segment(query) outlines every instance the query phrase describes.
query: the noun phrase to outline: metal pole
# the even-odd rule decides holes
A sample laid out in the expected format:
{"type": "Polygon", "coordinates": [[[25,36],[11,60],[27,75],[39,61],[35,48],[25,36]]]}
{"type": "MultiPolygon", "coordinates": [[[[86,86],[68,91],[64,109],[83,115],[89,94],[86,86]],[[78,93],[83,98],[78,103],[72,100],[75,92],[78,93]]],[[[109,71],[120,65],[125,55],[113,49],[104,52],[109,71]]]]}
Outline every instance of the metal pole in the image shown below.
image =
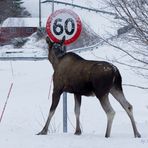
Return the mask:
{"type": "Polygon", "coordinates": [[[67,94],[65,91],[63,94],[63,132],[66,133],[67,133],[67,94]]]}
{"type": "Polygon", "coordinates": [[[55,0],[46,0],[41,3],[44,3],[50,2],[60,4],[67,6],[72,6],[73,7],[82,9],[95,12],[98,13],[100,13],[112,15],[116,16],[116,13],[114,13],[102,10],[95,9],[82,6],[74,4],[73,2],[73,4],[71,3],[63,2],[55,0]]]}
{"type": "Polygon", "coordinates": [[[5,111],[8,101],[8,100],[10,96],[13,85],[13,81],[10,86],[8,94],[3,108],[2,112],[0,116],[0,124],[1,122],[5,111]]]}
{"type": "MultiPolygon", "coordinates": [[[[63,132],[66,133],[67,133],[67,94],[65,91],[63,94],[63,132]]],[[[66,50],[66,45],[65,48],[66,50]]]]}
{"type": "Polygon", "coordinates": [[[39,28],[41,28],[41,0],[39,0],[39,28]]]}
{"type": "Polygon", "coordinates": [[[54,11],[54,0],[52,0],[52,14],[54,11]]]}

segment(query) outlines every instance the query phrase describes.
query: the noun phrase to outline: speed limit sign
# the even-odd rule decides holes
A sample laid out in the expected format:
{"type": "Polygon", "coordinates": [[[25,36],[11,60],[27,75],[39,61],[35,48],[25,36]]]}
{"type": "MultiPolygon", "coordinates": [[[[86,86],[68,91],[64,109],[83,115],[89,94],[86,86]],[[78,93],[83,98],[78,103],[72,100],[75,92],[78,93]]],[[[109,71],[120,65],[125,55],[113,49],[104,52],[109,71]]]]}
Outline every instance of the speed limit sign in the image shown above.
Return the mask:
{"type": "Polygon", "coordinates": [[[74,12],[68,9],[61,9],[56,11],[50,15],[47,21],[46,28],[47,33],[49,37],[50,37],[52,41],[57,42],[63,38],[63,36],[65,36],[65,40],[64,44],[67,45],[75,41],[79,36],[81,32],[82,28],[82,24],[80,19],[78,15],[74,12]]]}

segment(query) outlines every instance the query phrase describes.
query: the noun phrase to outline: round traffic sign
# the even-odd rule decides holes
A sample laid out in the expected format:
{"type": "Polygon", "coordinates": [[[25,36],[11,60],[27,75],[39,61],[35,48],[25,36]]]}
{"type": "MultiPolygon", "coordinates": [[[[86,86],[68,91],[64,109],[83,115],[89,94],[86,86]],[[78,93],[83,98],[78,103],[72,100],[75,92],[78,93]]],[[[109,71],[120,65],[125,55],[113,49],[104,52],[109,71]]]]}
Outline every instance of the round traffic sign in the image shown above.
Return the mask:
{"type": "Polygon", "coordinates": [[[65,35],[65,40],[64,44],[67,45],[75,41],[79,36],[81,32],[82,28],[82,24],[80,19],[78,15],[74,12],[68,9],[61,9],[52,13],[49,17],[47,21],[46,28],[47,33],[49,37],[50,37],[52,41],[57,42],[59,42],[65,35]]]}

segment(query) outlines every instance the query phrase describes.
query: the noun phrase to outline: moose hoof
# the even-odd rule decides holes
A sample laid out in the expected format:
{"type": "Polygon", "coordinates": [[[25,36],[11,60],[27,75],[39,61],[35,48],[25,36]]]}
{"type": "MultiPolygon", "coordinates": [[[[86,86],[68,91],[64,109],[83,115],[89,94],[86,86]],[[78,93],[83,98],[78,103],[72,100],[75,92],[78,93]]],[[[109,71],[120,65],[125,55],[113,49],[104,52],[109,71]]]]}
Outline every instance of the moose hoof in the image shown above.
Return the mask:
{"type": "Polygon", "coordinates": [[[110,136],[109,135],[105,135],[105,138],[109,138],[110,136]]]}
{"type": "Polygon", "coordinates": [[[135,136],[135,138],[141,138],[141,136],[138,132],[135,136]]]}
{"type": "Polygon", "coordinates": [[[81,135],[81,131],[77,131],[76,130],[75,135],[81,135]]]}
{"type": "Polygon", "coordinates": [[[47,131],[43,130],[36,135],[47,135],[47,131]]]}

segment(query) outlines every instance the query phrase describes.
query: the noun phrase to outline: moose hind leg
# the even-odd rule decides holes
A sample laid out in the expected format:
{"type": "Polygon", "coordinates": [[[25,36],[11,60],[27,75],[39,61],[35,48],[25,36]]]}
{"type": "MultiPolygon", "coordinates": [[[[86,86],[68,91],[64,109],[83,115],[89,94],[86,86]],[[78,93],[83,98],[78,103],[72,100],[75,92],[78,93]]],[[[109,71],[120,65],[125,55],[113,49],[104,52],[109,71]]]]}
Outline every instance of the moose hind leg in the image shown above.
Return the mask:
{"type": "Polygon", "coordinates": [[[80,122],[80,118],[79,120],[80,116],[80,112],[81,102],[81,95],[78,95],[74,94],[75,104],[75,110],[74,108],[76,119],[76,128],[75,135],[80,135],[81,133],[80,122]]]}
{"type": "Polygon", "coordinates": [[[111,91],[111,93],[113,96],[121,105],[127,113],[131,121],[134,133],[134,136],[140,138],[141,136],[137,129],[133,114],[133,108],[131,104],[127,101],[124,95],[122,90],[119,90],[115,88],[112,88],[111,91]]]}
{"type": "Polygon", "coordinates": [[[60,94],[58,93],[53,93],[52,96],[52,103],[49,113],[47,120],[45,125],[41,131],[42,132],[40,132],[36,135],[46,135],[48,131],[48,129],[51,119],[53,116],[55,112],[55,111],[60,99],[60,94]]]}
{"type": "Polygon", "coordinates": [[[105,137],[107,138],[110,137],[111,129],[114,117],[115,113],[115,112],[111,105],[109,101],[108,95],[104,95],[106,96],[99,98],[101,105],[105,112],[107,116],[107,125],[105,137]]]}

